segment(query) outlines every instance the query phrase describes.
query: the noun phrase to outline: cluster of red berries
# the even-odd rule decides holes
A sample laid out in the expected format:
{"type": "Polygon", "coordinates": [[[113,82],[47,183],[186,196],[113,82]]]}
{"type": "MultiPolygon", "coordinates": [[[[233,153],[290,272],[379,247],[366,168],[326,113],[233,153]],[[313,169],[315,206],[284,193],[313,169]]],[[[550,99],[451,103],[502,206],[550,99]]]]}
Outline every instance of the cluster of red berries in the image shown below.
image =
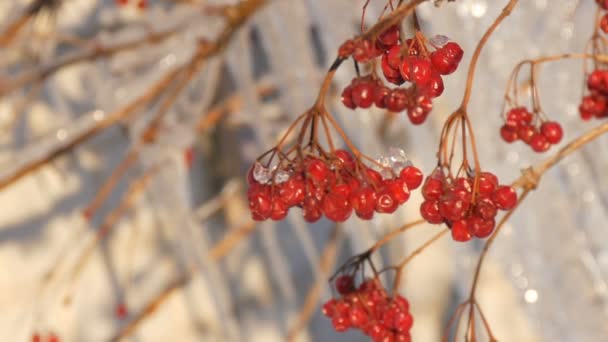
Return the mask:
{"type": "MultiPolygon", "coordinates": [[[[148,6],[148,0],[135,0],[134,3],[134,4],[138,9],[143,10],[147,8],[148,6]]],[[[129,5],[132,1],[133,0],[115,0],[116,4],[121,7],[125,7],[129,5]]]]}
{"type": "Polygon", "coordinates": [[[500,131],[501,136],[504,141],[511,143],[517,140],[521,140],[532,148],[536,152],[546,152],[551,146],[560,142],[563,136],[563,131],[561,126],[558,122],[552,121],[534,120],[534,114],[529,111],[524,107],[514,107],[507,113],[505,122],[500,131]],[[541,123],[535,125],[533,121],[538,121],[541,123]]]}
{"type": "Polygon", "coordinates": [[[354,211],[358,217],[368,220],[372,218],[375,212],[382,213],[391,213],[410,198],[410,191],[419,187],[423,179],[422,171],[410,165],[404,167],[398,172],[381,173],[364,165],[345,150],[337,150],[327,157],[309,156],[299,161],[270,170],[257,163],[250,169],[248,176],[248,200],[253,219],[259,221],[268,219],[283,220],[291,207],[301,207],[306,222],[314,222],[324,216],[335,222],[342,222],[348,219],[354,211]]]}
{"type": "Polygon", "coordinates": [[[517,193],[512,187],[505,185],[499,185],[499,180],[495,175],[489,172],[481,172],[478,178],[477,188],[474,192],[474,177],[459,177],[453,180],[448,177],[438,168],[431,175],[427,177],[422,187],[422,194],[425,200],[421,205],[420,210],[422,217],[428,222],[434,224],[446,223],[451,229],[451,233],[454,240],[464,242],[469,240],[474,236],[478,238],[484,238],[490,235],[495,227],[495,220],[498,210],[510,210],[517,204],[517,193]]]}
{"type": "Polygon", "coordinates": [[[33,333],[31,341],[34,342],[60,342],[59,338],[56,334],[52,333],[47,333],[49,334],[42,335],[38,333],[33,333]]]}
{"type": "Polygon", "coordinates": [[[363,76],[365,77],[354,78],[349,86],[345,88],[342,94],[342,101],[345,106],[350,109],[361,108],[369,108],[373,103],[377,108],[387,109],[393,112],[400,112],[407,110],[408,117],[412,123],[418,125],[423,123],[426,119],[433,107],[432,98],[424,92],[420,93],[414,88],[396,88],[392,89],[384,85],[380,80],[376,79],[372,76],[363,76]]]}
{"type": "Polygon", "coordinates": [[[399,26],[393,26],[378,36],[374,45],[369,40],[347,41],[340,49],[339,53],[343,58],[352,55],[357,62],[368,62],[381,56],[381,67],[383,74],[387,81],[398,86],[408,82],[412,85],[407,89],[390,89],[371,76],[362,79],[356,78],[344,90],[342,94],[342,102],[349,108],[354,109],[358,107],[367,108],[374,104],[380,108],[385,108],[394,112],[399,112],[407,110],[408,116],[413,124],[422,124],[432,109],[432,99],[441,95],[444,90],[442,75],[452,74],[457,68],[463,56],[463,51],[457,43],[444,41],[442,46],[430,44],[435,50],[430,53],[424,38],[418,35],[413,38],[407,39],[402,43],[399,26]]]}
{"type": "MultiPolygon", "coordinates": [[[[604,33],[608,33],[608,13],[604,13],[599,23],[600,28],[604,33]]],[[[608,0],[596,0],[596,2],[600,8],[604,10],[604,11],[608,11],[608,0]]]]}
{"type": "Polygon", "coordinates": [[[332,320],[332,325],[336,331],[343,332],[349,329],[359,329],[374,341],[383,342],[411,342],[410,330],[413,324],[413,318],[409,311],[409,304],[407,300],[397,293],[393,297],[389,296],[378,280],[369,279],[361,283],[359,287],[355,286],[353,277],[349,275],[342,275],[336,281],[336,288],[342,298],[336,299],[331,299],[323,305],[322,312],[332,320]]]}
{"type": "Polygon", "coordinates": [[[608,118],[608,70],[595,70],[588,76],[587,83],[587,89],[589,90],[590,94],[582,98],[582,102],[579,107],[579,111],[582,119],[586,121],[595,117],[599,119],[604,118],[608,118]]]}

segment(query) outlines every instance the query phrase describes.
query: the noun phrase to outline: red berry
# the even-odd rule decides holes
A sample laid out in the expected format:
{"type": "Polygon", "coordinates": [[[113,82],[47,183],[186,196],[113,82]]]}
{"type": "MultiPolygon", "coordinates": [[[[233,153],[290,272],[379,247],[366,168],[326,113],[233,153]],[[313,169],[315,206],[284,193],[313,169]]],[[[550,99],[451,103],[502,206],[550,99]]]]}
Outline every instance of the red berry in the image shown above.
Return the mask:
{"type": "Polygon", "coordinates": [[[347,316],[334,316],[332,319],[332,323],[334,327],[334,329],[338,332],[343,332],[349,329],[350,328],[350,324],[349,319],[347,316]]]}
{"type": "Polygon", "coordinates": [[[436,72],[432,72],[429,78],[428,83],[424,84],[418,84],[432,99],[438,97],[442,94],[444,90],[444,86],[442,78],[440,74],[436,72]]]}
{"type": "Polygon", "coordinates": [[[599,26],[601,30],[605,33],[608,33],[608,14],[603,14],[605,15],[601,18],[599,26]]]}
{"type": "Polygon", "coordinates": [[[378,86],[380,87],[376,87],[374,94],[374,103],[376,107],[381,108],[386,108],[386,100],[389,95],[390,95],[391,91],[391,89],[387,87],[383,86],[378,86]]]}
{"type": "Polygon", "coordinates": [[[335,308],[338,301],[337,300],[333,298],[328,301],[322,306],[322,312],[325,316],[330,317],[330,318],[334,316],[335,312],[335,308]]]}
{"type": "Polygon", "coordinates": [[[393,45],[390,49],[390,50],[386,52],[387,62],[390,66],[393,69],[397,69],[398,71],[401,65],[401,46],[399,45],[393,45]]]}
{"type": "Polygon", "coordinates": [[[354,280],[352,276],[348,275],[341,275],[336,279],[335,283],[336,289],[341,295],[345,295],[351,292],[355,289],[354,284],[354,280]]]}
{"type": "Polygon", "coordinates": [[[563,136],[563,131],[561,125],[557,122],[552,121],[548,121],[543,123],[540,128],[542,134],[547,140],[551,144],[556,144],[560,142],[563,136]]]}
{"type": "Polygon", "coordinates": [[[311,223],[318,221],[322,215],[322,211],[318,200],[313,197],[306,197],[303,202],[302,211],[304,219],[308,222],[311,223]]]}
{"type": "Polygon", "coordinates": [[[464,242],[469,241],[472,237],[472,236],[467,227],[466,221],[464,220],[459,220],[454,222],[453,223],[451,229],[451,233],[454,240],[457,241],[464,242]]]}
{"type": "Polygon", "coordinates": [[[535,152],[543,152],[547,151],[550,147],[551,144],[547,140],[544,135],[537,133],[532,136],[530,143],[530,145],[535,152]]]}
{"type": "Polygon", "coordinates": [[[34,342],[41,342],[42,340],[41,336],[39,335],[41,334],[35,333],[32,336],[32,337],[31,341],[34,342]]]}
{"type": "Polygon", "coordinates": [[[352,212],[352,208],[349,202],[347,197],[335,192],[330,192],[323,198],[322,207],[323,212],[327,218],[333,221],[338,222],[343,222],[347,220],[350,216],[352,212]]]}
{"type": "Polygon", "coordinates": [[[491,194],[496,188],[499,184],[499,181],[497,177],[493,174],[489,172],[482,172],[479,177],[478,189],[479,193],[486,194],[491,194]]]}
{"type": "Polygon", "coordinates": [[[351,205],[358,217],[365,219],[371,219],[374,213],[376,205],[376,194],[374,190],[369,186],[365,186],[354,192],[350,195],[349,200],[351,205]]]}
{"type": "Polygon", "coordinates": [[[518,135],[516,129],[505,124],[505,125],[502,126],[500,130],[500,134],[503,140],[508,143],[512,143],[518,139],[518,135]]]}
{"type": "Polygon", "coordinates": [[[403,60],[400,68],[401,74],[404,80],[414,83],[418,85],[425,85],[429,84],[432,75],[434,71],[431,62],[427,59],[420,57],[408,57],[403,60]]]}
{"type": "Polygon", "coordinates": [[[399,204],[398,200],[394,196],[390,189],[384,188],[377,194],[376,203],[376,211],[379,213],[393,213],[397,208],[399,204]]]}
{"type": "Polygon", "coordinates": [[[481,218],[487,220],[492,219],[496,216],[497,212],[497,208],[491,200],[487,199],[488,200],[481,200],[476,204],[475,209],[475,214],[479,216],[481,218]]]}
{"type": "Polygon", "coordinates": [[[434,200],[426,200],[421,204],[420,211],[422,217],[428,222],[432,224],[439,224],[445,222],[439,211],[438,201],[434,200]]]}
{"type": "Polygon", "coordinates": [[[373,83],[369,82],[362,82],[353,86],[352,91],[352,96],[353,102],[357,107],[364,108],[369,108],[374,102],[374,87],[373,83]]]}
{"type": "Polygon", "coordinates": [[[279,221],[284,219],[287,215],[288,213],[289,207],[282,198],[274,197],[272,199],[272,209],[270,214],[270,218],[275,221],[279,221]]]}
{"type": "Polygon", "coordinates": [[[257,221],[261,221],[265,220],[269,218],[272,211],[272,203],[271,198],[267,191],[264,191],[266,187],[255,187],[250,189],[248,196],[249,202],[249,207],[252,214],[252,218],[257,221]]]}
{"type": "Polygon", "coordinates": [[[385,46],[392,46],[398,43],[400,35],[399,26],[395,25],[393,25],[380,34],[377,39],[385,46]]]}
{"type": "Polygon", "coordinates": [[[353,327],[359,328],[363,328],[368,322],[368,315],[366,311],[362,308],[360,307],[353,307],[350,312],[349,317],[349,319],[353,327]]]}
{"type": "Polygon", "coordinates": [[[505,210],[509,210],[516,206],[517,200],[517,194],[515,190],[509,186],[503,185],[498,187],[492,195],[492,200],[498,209],[505,210]]]}
{"type": "Polygon", "coordinates": [[[463,218],[469,206],[467,202],[456,196],[452,194],[447,194],[449,195],[442,196],[439,202],[439,211],[442,216],[448,220],[455,221],[463,218]]]}
{"type": "Polygon", "coordinates": [[[438,200],[443,193],[443,184],[441,180],[429,176],[422,187],[422,193],[423,197],[427,200],[438,200]]]}
{"type": "Polygon", "coordinates": [[[319,159],[311,159],[307,162],[306,169],[306,175],[318,184],[322,184],[326,179],[329,173],[331,172],[329,168],[326,163],[319,159]]]}
{"type": "Polygon", "coordinates": [[[394,327],[397,331],[402,333],[409,332],[413,324],[413,317],[410,313],[404,312],[400,312],[395,316],[394,321],[394,327]]]}
{"type": "Polygon", "coordinates": [[[431,53],[431,60],[436,70],[443,75],[447,75],[453,73],[457,69],[458,65],[462,58],[464,53],[460,46],[456,43],[450,42],[443,47],[431,53]]]}
{"type": "Polygon", "coordinates": [[[392,112],[396,113],[405,110],[408,101],[408,97],[407,92],[403,89],[398,88],[392,90],[389,95],[385,99],[386,109],[392,112]]]}
{"type": "Polygon", "coordinates": [[[520,139],[527,144],[531,144],[532,138],[535,134],[536,133],[534,127],[530,125],[520,125],[517,130],[517,134],[520,139]]]}
{"type": "Polygon", "coordinates": [[[355,104],[352,97],[352,85],[351,87],[350,85],[345,88],[344,89],[341,96],[341,100],[344,105],[348,108],[352,109],[356,109],[357,106],[355,104]]]}
{"type": "Polygon", "coordinates": [[[402,169],[400,173],[399,178],[405,181],[407,185],[410,190],[417,189],[421,184],[423,180],[423,174],[419,169],[415,167],[410,165],[402,169]]]}

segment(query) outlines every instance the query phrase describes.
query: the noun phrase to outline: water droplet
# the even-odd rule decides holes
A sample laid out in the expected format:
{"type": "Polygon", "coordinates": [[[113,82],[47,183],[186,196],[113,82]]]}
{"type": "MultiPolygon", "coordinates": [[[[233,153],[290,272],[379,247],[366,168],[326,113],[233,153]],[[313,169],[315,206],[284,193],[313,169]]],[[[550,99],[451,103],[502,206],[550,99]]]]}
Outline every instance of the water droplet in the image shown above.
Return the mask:
{"type": "Polygon", "coordinates": [[[261,184],[266,184],[270,181],[271,177],[271,171],[260,163],[256,162],[254,166],[253,175],[254,180],[261,184]]]}
{"type": "Polygon", "coordinates": [[[283,183],[289,180],[290,177],[290,173],[282,169],[276,172],[274,179],[275,184],[278,184],[283,183]]]}
{"type": "Polygon", "coordinates": [[[430,43],[438,47],[442,47],[448,43],[450,39],[446,36],[444,35],[436,35],[430,39],[430,43]]]}
{"type": "Polygon", "coordinates": [[[403,149],[393,147],[389,147],[389,155],[388,157],[390,164],[387,166],[392,169],[395,173],[399,173],[402,169],[413,164],[411,162],[408,158],[403,149]]]}

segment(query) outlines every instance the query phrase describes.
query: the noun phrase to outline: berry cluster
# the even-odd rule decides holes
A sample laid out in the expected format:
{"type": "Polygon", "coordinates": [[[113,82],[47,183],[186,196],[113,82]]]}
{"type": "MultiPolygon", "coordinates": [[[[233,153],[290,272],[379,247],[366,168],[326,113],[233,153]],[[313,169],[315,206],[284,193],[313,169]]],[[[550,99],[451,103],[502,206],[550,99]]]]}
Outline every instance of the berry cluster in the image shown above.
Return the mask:
{"type": "Polygon", "coordinates": [[[451,229],[453,239],[457,241],[468,241],[474,236],[478,238],[484,238],[490,235],[495,227],[495,220],[498,210],[510,210],[517,204],[517,194],[512,187],[505,185],[500,185],[497,177],[489,172],[481,172],[478,178],[477,190],[474,190],[475,177],[460,177],[453,179],[447,176],[438,168],[426,179],[422,187],[422,194],[425,200],[421,205],[420,210],[422,217],[428,222],[434,224],[446,223],[451,229]]]}
{"type": "Polygon", "coordinates": [[[331,318],[334,329],[339,332],[343,332],[349,329],[358,329],[375,341],[411,342],[410,330],[413,324],[413,318],[409,311],[409,303],[405,298],[397,294],[393,297],[389,296],[378,280],[369,279],[361,283],[359,287],[355,286],[353,278],[349,275],[342,275],[336,281],[336,287],[342,298],[337,299],[331,299],[322,306],[323,314],[331,318]]]}
{"type": "Polygon", "coordinates": [[[33,333],[31,341],[34,342],[60,342],[59,338],[56,334],[52,333],[47,333],[49,334],[42,335],[38,333],[33,333]]]}
{"type": "Polygon", "coordinates": [[[561,126],[558,122],[552,121],[547,121],[540,119],[534,120],[535,115],[529,111],[524,107],[514,107],[507,113],[504,125],[500,128],[500,133],[503,140],[509,143],[520,140],[527,144],[536,152],[544,152],[548,150],[550,146],[559,143],[563,136],[563,131],[561,126]]]}
{"type": "Polygon", "coordinates": [[[381,56],[381,69],[386,81],[398,86],[408,82],[411,86],[407,88],[389,88],[376,78],[375,74],[368,76],[356,78],[344,90],[342,94],[342,100],[345,106],[352,109],[359,108],[369,108],[373,103],[379,108],[387,109],[393,112],[400,112],[407,110],[410,121],[414,124],[422,124],[432,109],[432,99],[438,97],[443,93],[444,87],[442,76],[453,73],[457,68],[463,56],[463,51],[457,43],[447,41],[446,37],[442,36],[429,44],[435,50],[429,53],[426,39],[419,32],[413,37],[402,42],[399,26],[393,26],[380,35],[373,45],[369,40],[347,41],[340,49],[339,54],[344,57],[352,55],[357,62],[365,63],[381,56]]]}
{"type": "Polygon", "coordinates": [[[587,83],[587,88],[591,94],[583,97],[582,101],[579,107],[579,111],[582,119],[586,121],[595,117],[599,119],[604,118],[608,118],[608,70],[595,70],[588,76],[587,83]]]}
{"type": "Polygon", "coordinates": [[[338,150],[326,156],[309,156],[269,169],[257,162],[248,173],[248,192],[249,206],[254,220],[281,220],[286,217],[289,209],[293,207],[301,207],[306,222],[314,222],[324,216],[335,222],[342,222],[348,219],[354,211],[358,217],[368,220],[372,218],[375,212],[382,213],[391,213],[410,198],[410,191],[420,186],[423,178],[422,173],[416,167],[400,162],[400,166],[385,170],[381,173],[363,164],[350,153],[344,150],[338,150]]]}

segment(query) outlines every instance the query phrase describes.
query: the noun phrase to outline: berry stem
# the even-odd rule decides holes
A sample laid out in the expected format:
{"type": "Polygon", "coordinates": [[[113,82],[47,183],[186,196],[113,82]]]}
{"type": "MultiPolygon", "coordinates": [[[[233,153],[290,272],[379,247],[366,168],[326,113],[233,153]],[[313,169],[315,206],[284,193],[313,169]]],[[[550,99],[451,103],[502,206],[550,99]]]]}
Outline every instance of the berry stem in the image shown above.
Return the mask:
{"type": "Polygon", "coordinates": [[[519,0],[510,0],[508,4],[503,9],[501,13],[483,35],[476,47],[469,65],[465,91],[460,107],[461,111],[465,113],[471,96],[473,83],[477,64],[479,58],[482,50],[490,37],[496,29],[506,17],[508,17],[519,0]]]}

